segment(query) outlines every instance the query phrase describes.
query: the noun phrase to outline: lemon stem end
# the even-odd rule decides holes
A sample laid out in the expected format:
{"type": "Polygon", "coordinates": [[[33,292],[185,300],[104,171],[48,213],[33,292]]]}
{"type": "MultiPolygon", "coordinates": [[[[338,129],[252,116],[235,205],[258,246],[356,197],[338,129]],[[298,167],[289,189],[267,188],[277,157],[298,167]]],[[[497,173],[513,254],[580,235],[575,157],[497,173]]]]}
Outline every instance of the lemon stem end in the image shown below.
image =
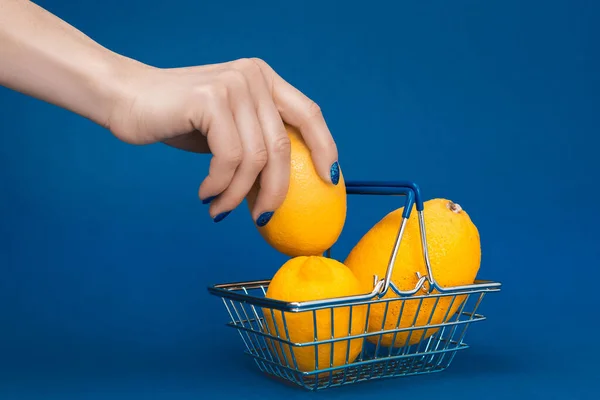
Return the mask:
{"type": "Polygon", "coordinates": [[[448,209],[449,209],[453,212],[458,214],[459,213],[462,211],[462,207],[458,204],[451,201],[449,201],[447,205],[448,209]]]}

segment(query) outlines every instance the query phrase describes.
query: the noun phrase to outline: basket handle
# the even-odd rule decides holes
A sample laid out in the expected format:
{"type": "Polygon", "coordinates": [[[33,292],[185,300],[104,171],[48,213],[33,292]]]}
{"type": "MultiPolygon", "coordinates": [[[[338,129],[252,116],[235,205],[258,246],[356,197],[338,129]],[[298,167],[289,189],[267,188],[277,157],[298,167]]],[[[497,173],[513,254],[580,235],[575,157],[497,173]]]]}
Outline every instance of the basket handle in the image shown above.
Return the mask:
{"type": "Polygon", "coordinates": [[[402,214],[403,218],[409,218],[412,210],[413,204],[415,204],[418,212],[423,211],[424,205],[419,186],[416,183],[408,181],[389,181],[385,182],[369,181],[348,181],[346,184],[346,192],[349,194],[365,194],[388,195],[406,195],[407,198],[404,210],[402,214]]]}
{"type": "Polygon", "coordinates": [[[419,186],[415,183],[410,181],[387,181],[382,182],[370,181],[348,181],[346,184],[346,193],[351,194],[401,195],[407,196],[402,215],[402,219],[390,258],[384,279],[380,281],[376,275],[374,278],[374,286],[380,297],[385,295],[390,288],[400,296],[410,296],[416,293],[422,288],[426,281],[435,284],[432,274],[427,253],[426,239],[424,235],[424,225],[421,224],[421,241],[423,245],[425,261],[427,266],[428,276],[420,276],[414,289],[407,291],[402,291],[395,286],[391,279],[395,263],[404,231],[414,205],[415,205],[421,222],[424,208],[424,204],[419,186]]]}

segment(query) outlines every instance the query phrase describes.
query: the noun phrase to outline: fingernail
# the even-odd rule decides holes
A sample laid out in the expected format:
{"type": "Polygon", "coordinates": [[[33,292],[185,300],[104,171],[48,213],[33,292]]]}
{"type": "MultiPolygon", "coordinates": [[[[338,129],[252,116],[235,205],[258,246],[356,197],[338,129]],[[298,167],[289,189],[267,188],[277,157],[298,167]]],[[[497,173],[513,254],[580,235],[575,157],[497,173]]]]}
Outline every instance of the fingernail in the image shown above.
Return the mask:
{"type": "Polygon", "coordinates": [[[214,218],[214,222],[216,223],[221,221],[229,215],[231,211],[227,211],[219,214],[214,218]]]}
{"type": "Polygon", "coordinates": [[[337,185],[339,182],[339,164],[337,161],[333,163],[330,169],[330,174],[331,180],[334,185],[337,185]]]}
{"type": "Polygon", "coordinates": [[[207,204],[214,200],[217,196],[211,196],[207,198],[203,200],[202,199],[202,204],[207,204]]]}
{"type": "Polygon", "coordinates": [[[272,217],[274,213],[272,212],[263,212],[258,218],[256,222],[257,226],[262,227],[266,225],[270,220],[272,217]]]}

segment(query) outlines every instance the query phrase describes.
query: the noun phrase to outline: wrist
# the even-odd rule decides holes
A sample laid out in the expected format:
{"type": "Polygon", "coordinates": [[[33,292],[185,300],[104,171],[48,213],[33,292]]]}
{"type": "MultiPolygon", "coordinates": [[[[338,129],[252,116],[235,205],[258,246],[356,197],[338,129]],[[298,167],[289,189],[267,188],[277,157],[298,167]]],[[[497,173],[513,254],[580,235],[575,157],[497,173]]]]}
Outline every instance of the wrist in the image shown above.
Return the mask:
{"type": "Polygon", "coordinates": [[[107,53],[99,57],[95,65],[89,68],[86,73],[90,98],[89,107],[83,112],[84,116],[107,129],[111,129],[111,117],[114,113],[115,108],[129,101],[134,95],[134,91],[133,84],[135,77],[152,67],[127,57],[108,51],[107,53]]]}

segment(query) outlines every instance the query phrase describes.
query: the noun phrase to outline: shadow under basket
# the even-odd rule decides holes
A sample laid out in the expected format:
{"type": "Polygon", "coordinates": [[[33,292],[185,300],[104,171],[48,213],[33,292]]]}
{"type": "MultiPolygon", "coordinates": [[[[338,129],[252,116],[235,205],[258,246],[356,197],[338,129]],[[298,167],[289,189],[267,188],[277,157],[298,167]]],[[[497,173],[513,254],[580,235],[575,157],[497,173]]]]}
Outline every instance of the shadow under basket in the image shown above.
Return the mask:
{"type": "Polygon", "coordinates": [[[304,302],[284,302],[264,297],[270,280],[218,284],[208,287],[210,293],[221,298],[231,321],[227,325],[237,330],[246,348],[245,353],[253,357],[260,371],[309,390],[316,390],[378,379],[423,374],[442,371],[450,365],[457,351],[469,348],[463,339],[471,323],[485,320],[478,310],[485,294],[500,291],[501,283],[479,280],[470,285],[442,288],[434,279],[429,261],[423,214],[423,203],[418,185],[411,182],[346,182],[347,194],[404,195],[406,200],[403,217],[384,278],[374,277],[373,292],[361,295],[304,302]],[[418,282],[413,290],[401,291],[390,281],[402,236],[414,204],[417,207],[423,253],[428,276],[418,276],[418,282]],[[313,339],[300,341],[296,340],[297,330],[313,339]]]}

